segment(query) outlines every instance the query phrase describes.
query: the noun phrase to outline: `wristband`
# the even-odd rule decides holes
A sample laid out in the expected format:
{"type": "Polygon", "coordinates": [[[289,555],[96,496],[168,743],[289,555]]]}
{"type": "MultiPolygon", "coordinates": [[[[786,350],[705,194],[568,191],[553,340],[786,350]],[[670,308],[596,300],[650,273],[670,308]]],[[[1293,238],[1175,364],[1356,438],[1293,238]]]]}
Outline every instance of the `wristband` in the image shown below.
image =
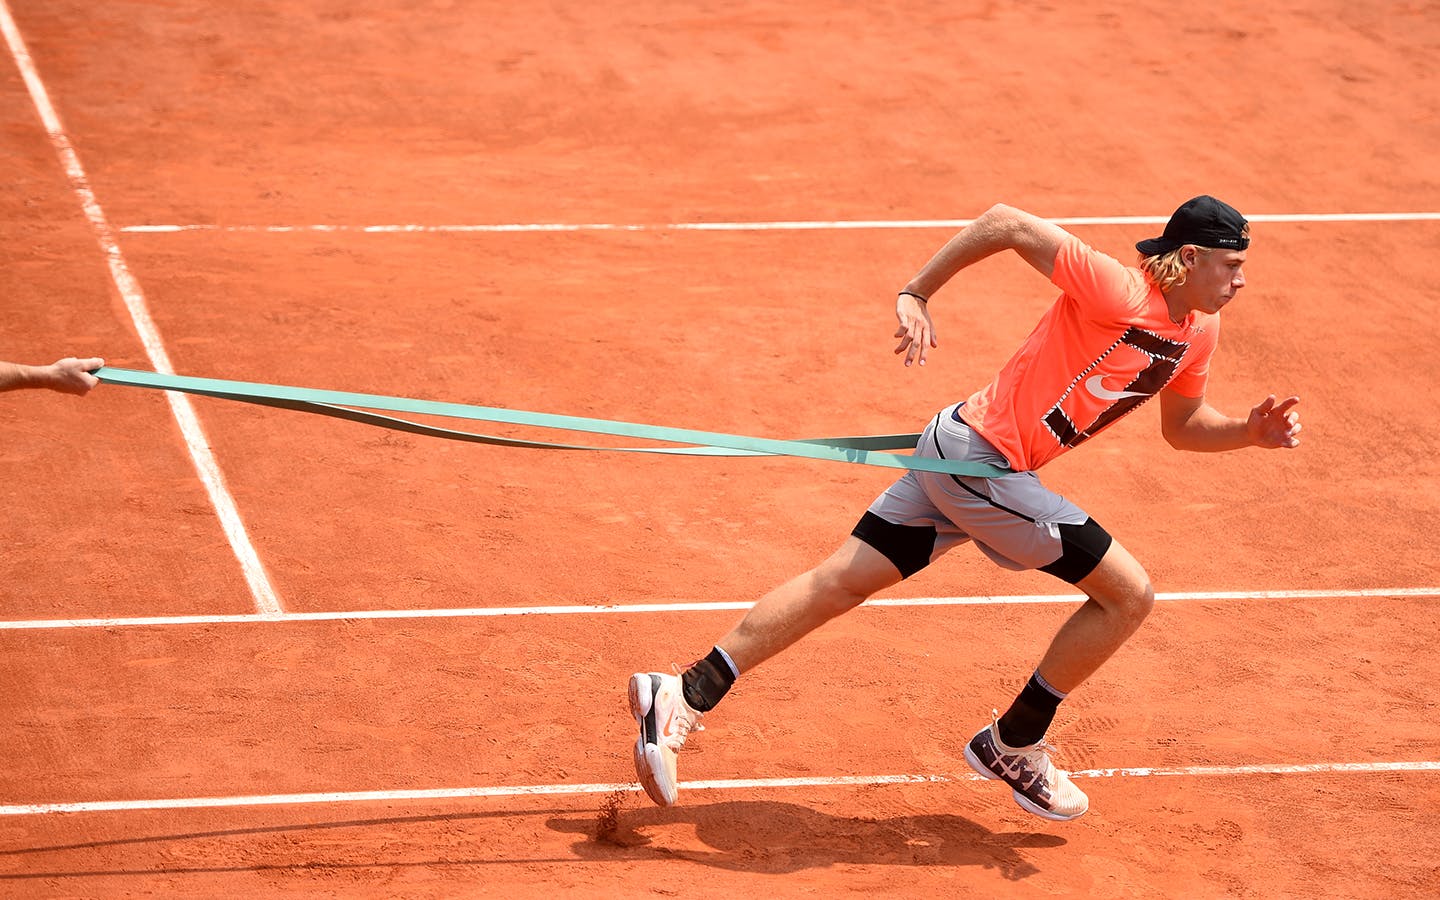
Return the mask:
{"type": "Polygon", "coordinates": [[[911,296],[923,303],[928,303],[928,298],[915,292],[907,290],[903,290],[897,293],[900,295],[906,295],[911,296]]]}

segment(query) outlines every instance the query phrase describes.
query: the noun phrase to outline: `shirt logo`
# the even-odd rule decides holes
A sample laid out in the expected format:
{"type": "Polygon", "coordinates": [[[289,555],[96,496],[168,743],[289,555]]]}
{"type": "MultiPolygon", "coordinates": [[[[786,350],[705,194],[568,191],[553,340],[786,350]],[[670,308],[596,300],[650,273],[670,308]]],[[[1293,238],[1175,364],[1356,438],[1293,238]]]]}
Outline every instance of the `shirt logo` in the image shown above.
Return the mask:
{"type": "Polygon", "coordinates": [[[1104,375],[1093,375],[1084,382],[1087,392],[1099,399],[1111,402],[1134,397],[1146,397],[1151,395],[1145,392],[1127,391],[1115,391],[1107,389],[1103,383],[1104,375]]]}

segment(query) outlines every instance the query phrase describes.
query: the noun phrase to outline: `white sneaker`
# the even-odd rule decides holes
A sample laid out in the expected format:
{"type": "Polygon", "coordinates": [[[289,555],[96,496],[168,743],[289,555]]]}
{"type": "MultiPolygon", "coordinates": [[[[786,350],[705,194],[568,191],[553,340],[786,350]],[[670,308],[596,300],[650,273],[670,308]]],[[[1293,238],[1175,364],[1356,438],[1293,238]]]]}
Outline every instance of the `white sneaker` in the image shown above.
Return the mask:
{"type": "Polygon", "coordinates": [[[1003,781],[1012,788],[1013,796],[1018,805],[1028,812],[1051,820],[1066,821],[1077,818],[1088,811],[1088,798],[1071,780],[1067,774],[1054,766],[1049,755],[1050,747],[1042,742],[1027,747],[1010,748],[1000,740],[997,725],[993,722],[976,734],[964,749],[964,756],[974,770],[989,779],[1003,781]]]}
{"type": "Polygon", "coordinates": [[[700,722],[702,714],[690,708],[684,699],[680,675],[653,673],[632,674],[628,691],[630,708],[639,727],[639,736],[634,747],[634,763],[639,782],[652,800],[663,808],[675,804],[678,790],[677,756],[690,732],[704,730],[700,722]]]}

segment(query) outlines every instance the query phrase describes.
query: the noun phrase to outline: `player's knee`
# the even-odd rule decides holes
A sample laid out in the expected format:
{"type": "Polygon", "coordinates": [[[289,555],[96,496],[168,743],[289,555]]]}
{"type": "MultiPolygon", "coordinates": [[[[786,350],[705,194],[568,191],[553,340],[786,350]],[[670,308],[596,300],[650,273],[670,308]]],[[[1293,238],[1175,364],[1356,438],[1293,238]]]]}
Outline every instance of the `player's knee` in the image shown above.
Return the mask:
{"type": "Polygon", "coordinates": [[[1148,616],[1153,609],[1155,602],[1155,593],[1148,579],[1126,592],[1120,606],[1123,615],[1132,623],[1134,627],[1138,627],[1148,616]]]}
{"type": "Polygon", "coordinates": [[[1155,592],[1146,571],[1118,542],[1113,542],[1094,571],[1076,584],[1105,609],[1125,622],[1132,631],[1140,625],[1153,609],[1155,601],[1155,592]]]}
{"type": "Polygon", "coordinates": [[[814,595],[820,599],[832,615],[850,610],[864,602],[873,592],[867,582],[857,577],[848,570],[835,567],[822,566],[811,573],[814,595]]]}
{"type": "Polygon", "coordinates": [[[1110,583],[1101,588],[1093,585],[1087,592],[1092,600],[1101,606],[1128,635],[1138,629],[1153,608],[1155,599],[1154,591],[1147,580],[1136,583],[1110,583]]]}
{"type": "Polygon", "coordinates": [[[901,574],[888,559],[872,547],[852,536],[835,554],[810,573],[812,596],[818,598],[832,614],[838,614],[858,606],[875,593],[901,580],[901,574]]]}

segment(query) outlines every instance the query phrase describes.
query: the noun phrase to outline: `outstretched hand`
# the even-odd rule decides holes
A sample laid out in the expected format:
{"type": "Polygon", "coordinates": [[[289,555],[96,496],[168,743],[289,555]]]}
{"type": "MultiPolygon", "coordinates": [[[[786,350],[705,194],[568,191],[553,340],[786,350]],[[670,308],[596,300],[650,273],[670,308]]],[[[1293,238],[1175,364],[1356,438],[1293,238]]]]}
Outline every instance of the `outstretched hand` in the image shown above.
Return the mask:
{"type": "Polygon", "coordinates": [[[83,396],[100,383],[91,372],[102,367],[104,363],[103,358],[93,358],[79,359],[72,357],[66,357],[46,367],[49,378],[47,386],[58,392],[83,396]]]}
{"type": "Polygon", "coordinates": [[[907,367],[917,360],[921,366],[925,365],[927,349],[937,347],[935,331],[926,303],[907,293],[899,295],[896,305],[896,314],[899,324],[893,336],[901,340],[895,350],[895,354],[905,353],[904,363],[907,367]]]}
{"type": "Polygon", "coordinates": [[[1298,435],[1301,430],[1298,413],[1291,410],[1299,401],[1298,396],[1291,396],[1277,404],[1275,395],[1271,395],[1251,410],[1247,423],[1247,432],[1253,445],[1266,448],[1293,448],[1299,445],[1298,435]]]}

